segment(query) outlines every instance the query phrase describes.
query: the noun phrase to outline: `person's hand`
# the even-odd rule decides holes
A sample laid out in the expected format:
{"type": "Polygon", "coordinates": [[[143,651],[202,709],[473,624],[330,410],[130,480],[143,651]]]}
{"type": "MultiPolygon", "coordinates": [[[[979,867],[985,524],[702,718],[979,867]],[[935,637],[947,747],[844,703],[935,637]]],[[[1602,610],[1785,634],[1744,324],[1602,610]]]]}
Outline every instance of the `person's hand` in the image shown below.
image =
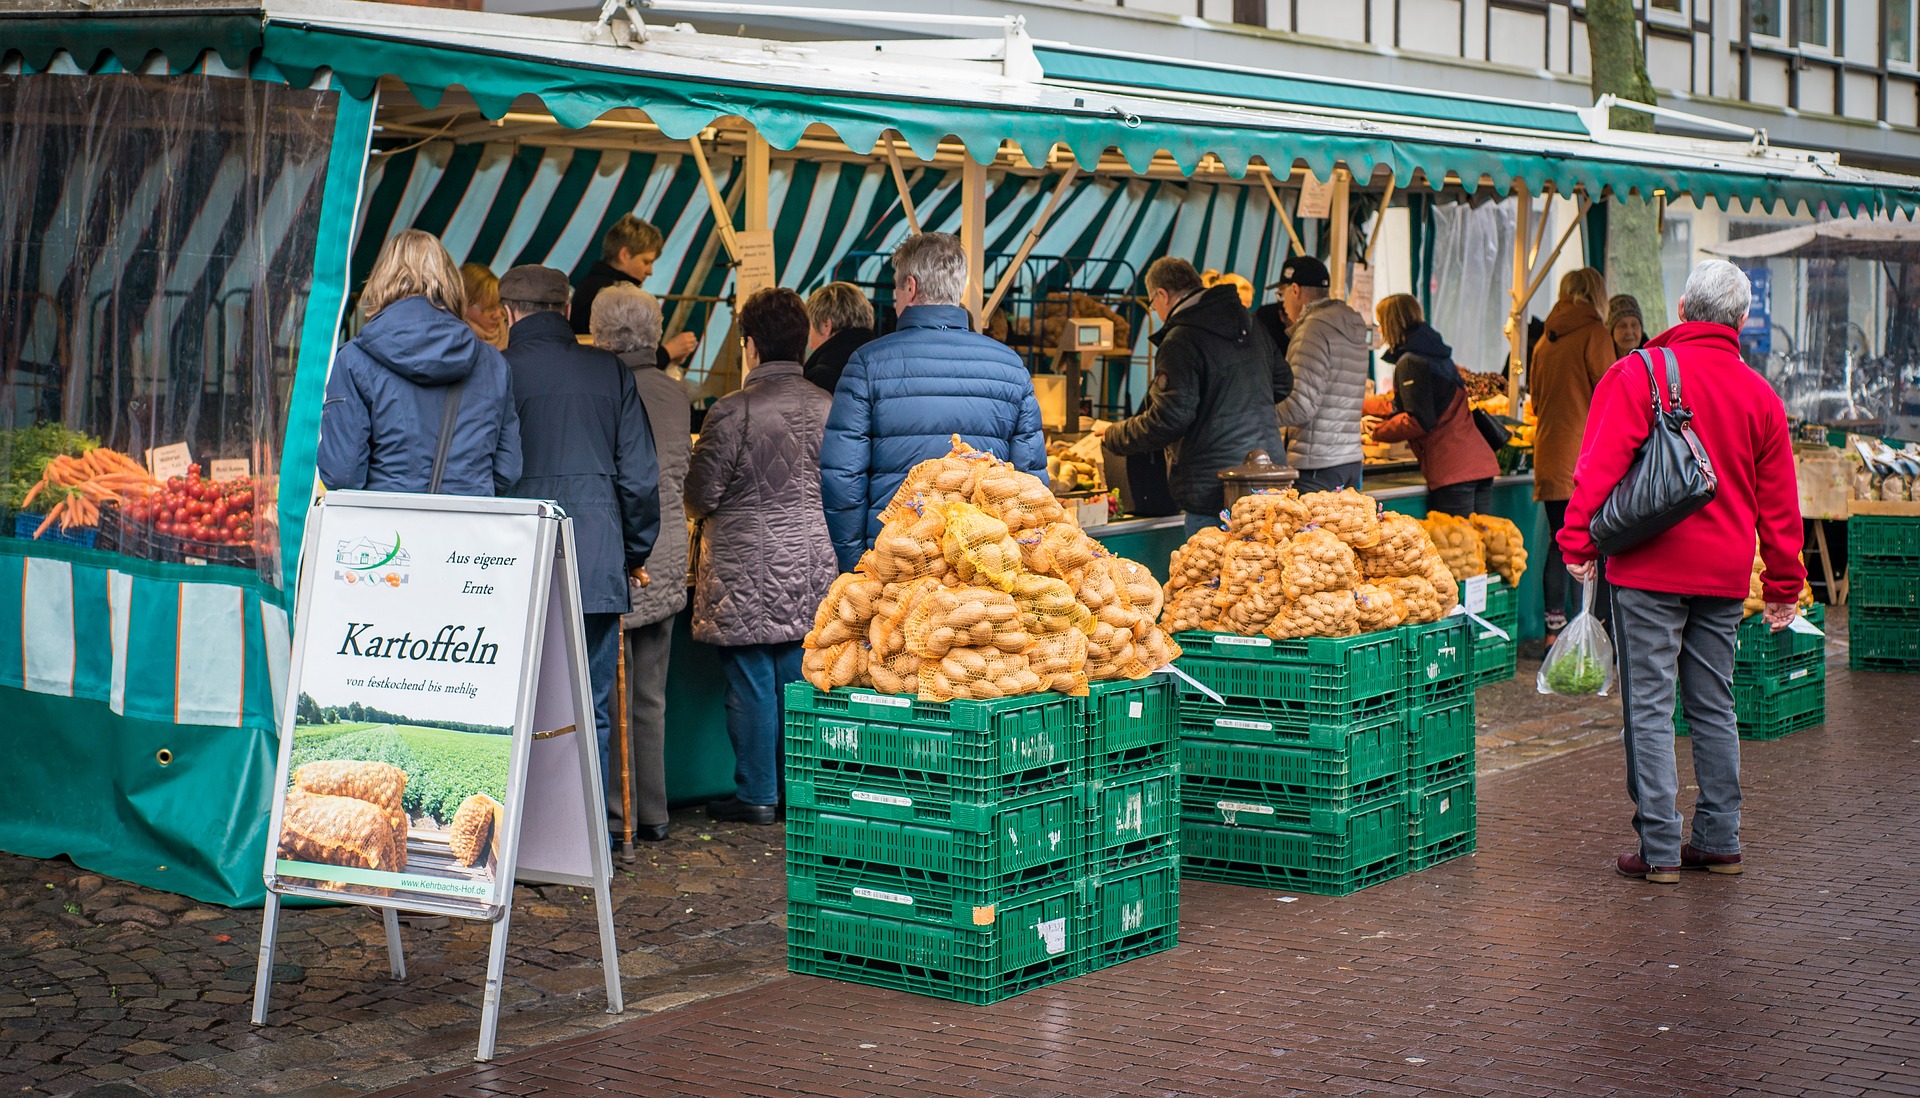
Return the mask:
{"type": "Polygon", "coordinates": [[[1767,602],[1764,607],[1763,616],[1765,622],[1771,631],[1778,632],[1787,628],[1798,615],[1797,604],[1767,602]]]}
{"type": "Polygon", "coordinates": [[[1377,415],[1363,415],[1361,423],[1364,432],[1371,434],[1380,424],[1384,422],[1384,418],[1377,415]]]}
{"type": "Polygon", "coordinates": [[[698,336],[691,332],[684,331],[664,341],[663,345],[668,354],[670,363],[677,365],[684,362],[694,354],[699,342],[698,336]]]}
{"type": "Polygon", "coordinates": [[[1592,582],[1597,574],[1597,561],[1587,561],[1582,563],[1568,563],[1566,567],[1572,578],[1583,584],[1592,582]]]}
{"type": "Polygon", "coordinates": [[[649,587],[651,583],[651,578],[644,566],[630,570],[630,575],[631,579],[643,588],[649,587]]]}

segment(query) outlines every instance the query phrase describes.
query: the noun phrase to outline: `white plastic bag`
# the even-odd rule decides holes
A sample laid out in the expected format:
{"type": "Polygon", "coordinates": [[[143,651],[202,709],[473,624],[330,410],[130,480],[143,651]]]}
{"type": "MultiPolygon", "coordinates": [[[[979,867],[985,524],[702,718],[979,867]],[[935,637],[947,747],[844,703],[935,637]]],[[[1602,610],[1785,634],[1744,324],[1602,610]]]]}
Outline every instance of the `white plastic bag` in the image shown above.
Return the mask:
{"type": "Polygon", "coordinates": [[[1609,695],[1616,681],[1613,649],[1604,629],[1592,614],[1594,583],[1590,581],[1582,584],[1582,607],[1580,612],[1561,632],[1542,662],[1536,681],[1538,693],[1571,696],[1609,695]]]}

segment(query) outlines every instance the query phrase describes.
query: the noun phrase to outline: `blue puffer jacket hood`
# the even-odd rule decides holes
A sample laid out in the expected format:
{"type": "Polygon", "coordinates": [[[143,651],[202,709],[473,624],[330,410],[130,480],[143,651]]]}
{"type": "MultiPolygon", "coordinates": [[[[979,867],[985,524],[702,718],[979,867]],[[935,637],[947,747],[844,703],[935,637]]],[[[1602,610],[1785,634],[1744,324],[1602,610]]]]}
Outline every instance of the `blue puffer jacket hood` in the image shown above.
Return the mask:
{"type": "Polygon", "coordinates": [[[450,385],[470,376],[479,360],[481,343],[466,323],[421,297],[409,297],[387,307],[365,325],[356,340],[362,351],[382,366],[414,384],[429,388],[450,385]]]}
{"type": "Polygon", "coordinates": [[[896,331],[867,344],[852,354],[836,389],[820,452],[822,493],[829,528],[842,571],[851,571],[880,528],[877,518],[914,464],[948,454],[955,433],[974,448],[990,452],[1026,472],[1044,476],[1046,451],[1032,379],[1020,357],[1006,345],[971,330],[967,310],[955,305],[921,305],[904,309],[896,331]]]}

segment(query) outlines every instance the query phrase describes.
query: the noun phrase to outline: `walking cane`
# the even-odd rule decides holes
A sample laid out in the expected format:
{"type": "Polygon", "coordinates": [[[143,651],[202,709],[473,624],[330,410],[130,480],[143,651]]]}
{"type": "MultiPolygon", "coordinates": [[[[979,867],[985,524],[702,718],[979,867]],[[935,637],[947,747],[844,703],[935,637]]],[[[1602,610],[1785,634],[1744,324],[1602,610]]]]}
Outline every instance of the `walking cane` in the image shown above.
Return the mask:
{"type": "Polygon", "coordinates": [[[631,735],[629,720],[626,637],[624,628],[621,633],[616,669],[615,726],[618,730],[622,807],[621,815],[623,831],[622,859],[631,861],[634,856],[634,822],[632,818],[635,811],[633,785],[631,735]]]}

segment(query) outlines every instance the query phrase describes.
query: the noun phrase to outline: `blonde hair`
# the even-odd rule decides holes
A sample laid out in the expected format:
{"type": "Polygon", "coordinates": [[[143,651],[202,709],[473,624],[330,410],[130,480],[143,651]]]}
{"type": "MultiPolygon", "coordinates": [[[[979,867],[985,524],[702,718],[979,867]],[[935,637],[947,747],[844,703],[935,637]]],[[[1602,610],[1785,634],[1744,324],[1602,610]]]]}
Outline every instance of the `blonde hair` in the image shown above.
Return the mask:
{"type": "Polygon", "coordinates": [[[1587,302],[1604,315],[1608,307],[1609,300],[1603,275],[1599,271],[1589,267],[1585,267],[1570,272],[1562,278],[1559,288],[1559,300],[1575,299],[1587,302]]]}
{"type": "Polygon", "coordinates": [[[466,289],[460,272],[437,237],[418,229],[406,229],[388,239],[381,249],[359,300],[363,314],[369,321],[396,301],[413,296],[424,296],[435,306],[459,317],[465,316],[466,289]]]}
{"type": "Polygon", "coordinates": [[[1425,321],[1424,313],[1416,297],[1408,294],[1394,294],[1380,301],[1376,306],[1376,313],[1382,335],[1389,347],[1399,346],[1414,326],[1425,321]]]}
{"type": "Polygon", "coordinates": [[[499,279],[486,265],[468,261],[460,267],[467,307],[484,310],[496,307],[500,304],[498,289],[499,279]]]}
{"type": "Polygon", "coordinates": [[[813,292],[806,302],[810,323],[815,328],[831,327],[835,333],[857,328],[873,329],[875,320],[872,304],[857,286],[850,282],[836,281],[826,284],[813,292]]]}

